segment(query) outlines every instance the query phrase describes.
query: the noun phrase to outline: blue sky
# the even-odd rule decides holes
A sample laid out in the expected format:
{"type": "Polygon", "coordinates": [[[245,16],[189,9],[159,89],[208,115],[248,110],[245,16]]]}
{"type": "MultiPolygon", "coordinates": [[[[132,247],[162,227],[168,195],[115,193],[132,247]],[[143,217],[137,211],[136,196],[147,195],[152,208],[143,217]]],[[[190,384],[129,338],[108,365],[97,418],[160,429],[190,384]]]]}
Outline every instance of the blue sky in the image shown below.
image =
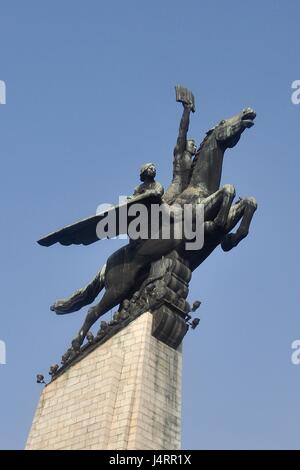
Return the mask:
{"type": "Polygon", "coordinates": [[[86,310],[64,317],[55,316],[48,308],[53,301],[69,294],[89,281],[110,254],[124,242],[117,240],[104,241],[88,246],[40,248],[34,241],[50,231],[94,213],[100,203],[117,201],[119,195],[130,194],[138,182],[139,168],[143,162],[154,161],[158,168],[157,179],[167,187],[171,176],[172,156],[181,110],[175,101],[174,84],[181,83],[192,89],[196,97],[197,111],[192,117],[189,136],[200,142],[209,127],[250,105],[258,112],[255,126],[244,133],[238,145],[225,155],[222,183],[234,183],[238,196],[255,195],[259,205],[249,236],[233,251],[225,254],[219,249],[194,273],[190,288],[190,300],[202,299],[200,327],[186,337],[184,344],[183,405],[183,447],[192,449],[273,448],[299,448],[300,389],[300,367],[291,364],[291,342],[300,338],[299,309],[299,192],[300,156],[299,141],[300,107],[291,103],[291,83],[299,78],[300,6],[298,0],[282,1],[170,1],[56,1],[49,2],[1,0],[0,77],[7,85],[7,105],[0,106],[1,198],[1,292],[0,337],[7,345],[7,364],[0,367],[0,449],[23,449],[41,389],[35,382],[36,372],[47,372],[50,365],[57,362],[84,318],[86,310]]]}

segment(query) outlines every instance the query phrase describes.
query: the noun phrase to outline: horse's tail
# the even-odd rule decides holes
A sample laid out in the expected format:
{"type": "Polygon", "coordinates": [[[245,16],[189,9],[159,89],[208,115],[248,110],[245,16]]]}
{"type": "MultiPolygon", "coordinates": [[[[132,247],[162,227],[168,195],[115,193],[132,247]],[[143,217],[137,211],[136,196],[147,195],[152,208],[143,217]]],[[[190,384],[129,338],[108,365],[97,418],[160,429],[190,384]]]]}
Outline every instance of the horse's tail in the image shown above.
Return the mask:
{"type": "Polygon", "coordinates": [[[86,305],[92,303],[97,296],[104,287],[105,283],[105,275],[106,265],[104,265],[91,282],[85,287],[78,290],[72,294],[69,298],[56,301],[50,308],[50,309],[58,314],[64,314],[71,313],[77,311],[86,305]]]}

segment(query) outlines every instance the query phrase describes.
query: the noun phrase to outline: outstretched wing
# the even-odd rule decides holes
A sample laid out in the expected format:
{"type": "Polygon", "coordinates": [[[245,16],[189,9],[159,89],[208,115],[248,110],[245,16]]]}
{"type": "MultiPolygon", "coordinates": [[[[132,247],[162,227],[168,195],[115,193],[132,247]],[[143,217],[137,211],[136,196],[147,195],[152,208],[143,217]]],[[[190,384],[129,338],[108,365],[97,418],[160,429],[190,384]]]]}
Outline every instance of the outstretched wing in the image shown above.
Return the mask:
{"type": "MultiPolygon", "coordinates": [[[[114,218],[116,222],[115,228],[115,232],[112,236],[116,236],[124,234],[124,228],[119,223],[119,215],[121,210],[128,210],[134,204],[143,204],[147,209],[153,204],[157,204],[161,203],[161,197],[160,195],[145,193],[132,198],[122,204],[114,206],[104,212],[89,217],[67,226],[57,231],[53,232],[37,241],[40,245],[48,247],[56,243],[67,246],[72,244],[79,245],[79,244],[86,245],[92,244],[102,238],[108,238],[99,236],[99,231],[97,234],[97,226],[104,218],[108,218],[110,212],[115,211],[114,218]]],[[[134,217],[127,214],[127,224],[126,231],[129,224],[134,217]]]]}

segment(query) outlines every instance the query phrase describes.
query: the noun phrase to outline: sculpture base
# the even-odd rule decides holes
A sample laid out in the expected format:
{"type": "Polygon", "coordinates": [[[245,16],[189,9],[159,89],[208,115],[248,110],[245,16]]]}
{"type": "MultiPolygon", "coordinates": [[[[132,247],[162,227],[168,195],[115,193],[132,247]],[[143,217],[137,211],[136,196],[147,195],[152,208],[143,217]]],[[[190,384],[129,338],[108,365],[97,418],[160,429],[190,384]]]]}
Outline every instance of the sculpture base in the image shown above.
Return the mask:
{"type": "Polygon", "coordinates": [[[79,449],[142,450],[146,449],[159,450],[180,449],[181,413],[181,382],[182,360],[181,346],[176,350],[151,335],[153,316],[147,311],[123,329],[66,370],[48,385],[43,390],[25,449],[79,449]]]}

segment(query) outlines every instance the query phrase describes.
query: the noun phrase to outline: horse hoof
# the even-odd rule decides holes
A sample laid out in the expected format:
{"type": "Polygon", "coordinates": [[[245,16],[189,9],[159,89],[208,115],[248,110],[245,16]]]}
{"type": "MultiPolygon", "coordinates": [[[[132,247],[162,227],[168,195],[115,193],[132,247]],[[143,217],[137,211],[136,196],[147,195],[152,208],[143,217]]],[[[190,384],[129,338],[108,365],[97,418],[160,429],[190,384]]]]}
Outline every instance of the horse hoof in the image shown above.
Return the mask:
{"type": "Polygon", "coordinates": [[[77,339],[79,338],[75,338],[74,340],[73,338],[71,345],[72,343],[72,348],[75,352],[79,352],[80,351],[80,347],[81,345],[79,340],[77,339]]]}
{"type": "Polygon", "coordinates": [[[234,241],[234,234],[229,234],[225,236],[221,243],[221,246],[224,252],[228,252],[229,251],[236,246],[235,242],[234,241]]]}

